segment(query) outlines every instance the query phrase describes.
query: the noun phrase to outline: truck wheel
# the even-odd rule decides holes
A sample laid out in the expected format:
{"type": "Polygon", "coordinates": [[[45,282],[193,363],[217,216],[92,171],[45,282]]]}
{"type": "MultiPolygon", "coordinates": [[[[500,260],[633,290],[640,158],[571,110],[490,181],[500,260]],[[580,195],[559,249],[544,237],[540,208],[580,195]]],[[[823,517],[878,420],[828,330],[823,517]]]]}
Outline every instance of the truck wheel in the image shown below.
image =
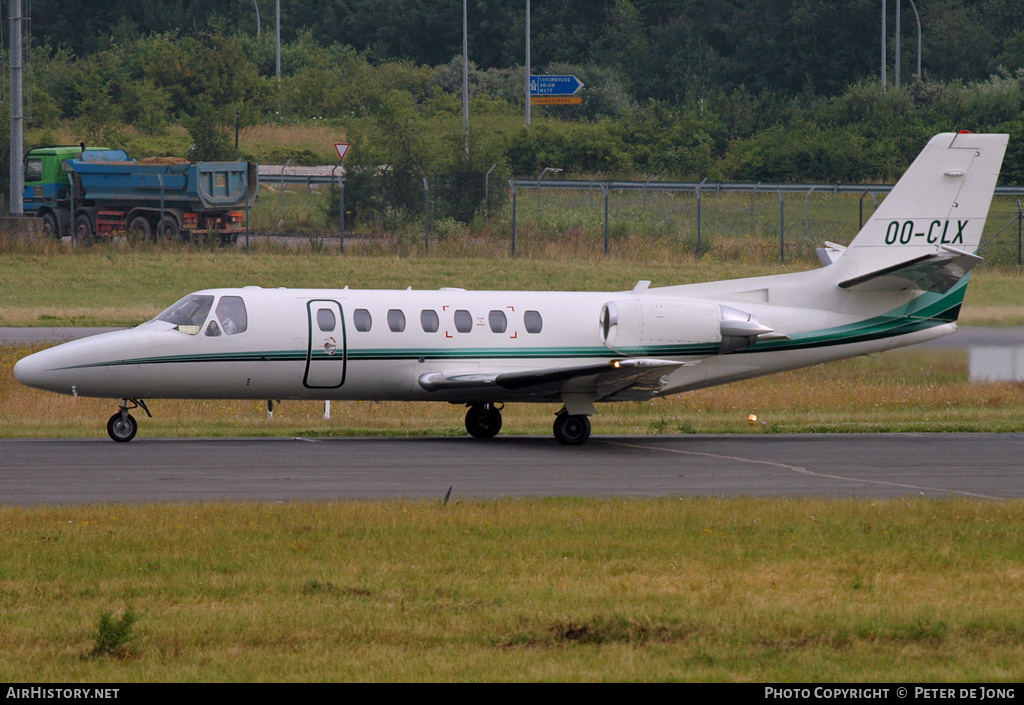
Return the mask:
{"type": "Polygon", "coordinates": [[[42,233],[45,238],[54,238],[59,239],[60,237],[58,220],[54,214],[47,212],[42,217],[42,233]]]}
{"type": "Polygon", "coordinates": [[[92,224],[90,218],[83,214],[76,217],[74,225],[74,234],[73,239],[76,244],[83,245],[92,245],[94,238],[94,234],[92,224]]]}
{"type": "Polygon", "coordinates": [[[151,225],[147,218],[143,216],[137,216],[129,222],[128,233],[142,239],[148,240],[152,238],[153,234],[151,225]]]}
{"type": "Polygon", "coordinates": [[[166,215],[160,222],[157,232],[159,237],[166,239],[178,239],[181,235],[179,226],[176,218],[172,215],[166,215]]]}

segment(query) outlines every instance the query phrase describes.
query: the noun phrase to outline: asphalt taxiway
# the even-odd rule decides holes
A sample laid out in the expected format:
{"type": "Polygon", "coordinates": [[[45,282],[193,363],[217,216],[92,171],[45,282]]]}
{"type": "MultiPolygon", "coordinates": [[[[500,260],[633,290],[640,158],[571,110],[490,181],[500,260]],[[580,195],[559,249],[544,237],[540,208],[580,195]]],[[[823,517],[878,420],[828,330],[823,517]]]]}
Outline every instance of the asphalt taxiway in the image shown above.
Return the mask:
{"type": "Polygon", "coordinates": [[[451,497],[600,496],[828,497],[837,498],[956,497],[995,500],[1024,497],[1024,434],[878,434],[595,436],[583,447],[562,447],[549,437],[499,437],[486,442],[467,438],[351,438],[137,439],[122,445],[106,439],[0,440],[0,504],[15,505],[232,500],[282,501],[387,498],[443,498],[451,488],[451,497]]]}

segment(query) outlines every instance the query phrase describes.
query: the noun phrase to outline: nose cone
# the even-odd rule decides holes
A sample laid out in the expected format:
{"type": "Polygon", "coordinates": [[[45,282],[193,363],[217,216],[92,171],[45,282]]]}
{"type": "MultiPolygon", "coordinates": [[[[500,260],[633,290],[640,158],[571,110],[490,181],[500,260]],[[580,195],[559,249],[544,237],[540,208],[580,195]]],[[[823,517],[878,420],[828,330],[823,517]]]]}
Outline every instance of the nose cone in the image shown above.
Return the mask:
{"type": "Polygon", "coordinates": [[[150,349],[150,332],[131,329],[101,334],[71,341],[28,356],[15,364],[13,371],[16,379],[23,384],[40,389],[70,395],[96,397],[131,397],[144,396],[135,385],[136,359],[147,356],[150,349]]]}
{"type": "Polygon", "coordinates": [[[34,386],[33,382],[36,378],[35,363],[30,359],[34,356],[29,356],[16,362],[13,369],[14,376],[20,382],[28,386],[34,386]]]}
{"type": "Polygon", "coordinates": [[[84,362],[91,362],[95,357],[96,346],[92,337],[65,343],[28,356],[17,362],[13,370],[15,378],[21,383],[31,387],[66,394],[77,394],[78,390],[75,385],[83,383],[80,366],[84,362]]]}
{"type": "Polygon", "coordinates": [[[47,350],[27,356],[18,361],[13,368],[14,377],[21,383],[27,386],[54,391],[68,391],[61,389],[56,389],[54,385],[60,375],[56,374],[54,369],[55,357],[52,350],[47,350]]]}

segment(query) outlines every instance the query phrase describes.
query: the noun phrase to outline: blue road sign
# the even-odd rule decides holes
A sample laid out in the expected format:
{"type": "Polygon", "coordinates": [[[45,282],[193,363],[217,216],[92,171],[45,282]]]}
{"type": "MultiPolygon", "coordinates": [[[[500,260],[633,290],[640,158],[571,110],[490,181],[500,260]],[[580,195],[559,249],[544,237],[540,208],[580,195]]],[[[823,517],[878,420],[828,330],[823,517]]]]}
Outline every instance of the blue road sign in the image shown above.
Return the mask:
{"type": "Polygon", "coordinates": [[[576,94],[584,85],[578,78],[572,75],[530,75],[530,96],[570,96],[576,94]]]}

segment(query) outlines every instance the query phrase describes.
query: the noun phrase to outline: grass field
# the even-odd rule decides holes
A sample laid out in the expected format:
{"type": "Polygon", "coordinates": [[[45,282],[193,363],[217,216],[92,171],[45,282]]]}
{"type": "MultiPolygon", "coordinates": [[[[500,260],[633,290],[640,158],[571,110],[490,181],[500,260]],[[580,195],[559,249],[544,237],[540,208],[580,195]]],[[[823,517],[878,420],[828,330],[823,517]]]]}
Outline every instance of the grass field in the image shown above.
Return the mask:
{"type": "MultiPolygon", "coordinates": [[[[712,257],[698,259],[663,242],[656,251],[630,249],[615,255],[553,248],[543,256],[509,257],[503,246],[492,246],[484,237],[448,244],[447,252],[409,255],[340,253],[331,248],[296,249],[278,244],[255,244],[252,251],[172,244],[126,243],[122,238],[90,248],[75,248],[63,243],[0,241],[0,326],[135,325],[147,320],[187,293],[201,288],[252,285],[271,287],[433,288],[453,286],[482,290],[504,289],[580,291],[584,290],[629,291],[639,279],[651,280],[657,286],[783,273],[818,267],[818,261],[805,258],[784,265],[765,257],[725,261],[712,257]],[[487,256],[471,254],[472,249],[487,250],[487,256]]],[[[1019,268],[982,266],[973,273],[960,321],[966,325],[1024,326],[1024,274],[1019,268]]]]}
{"type": "Polygon", "coordinates": [[[105,506],[0,510],[5,556],[0,593],[5,650],[0,677],[19,682],[299,681],[474,681],[1019,682],[1024,676],[1024,614],[1018,608],[1023,584],[1024,506],[1021,502],[715,500],[678,498],[658,500],[544,500],[105,506]],[[125,614],[135,619],[119,632],[112,628],[125,614]]]}

